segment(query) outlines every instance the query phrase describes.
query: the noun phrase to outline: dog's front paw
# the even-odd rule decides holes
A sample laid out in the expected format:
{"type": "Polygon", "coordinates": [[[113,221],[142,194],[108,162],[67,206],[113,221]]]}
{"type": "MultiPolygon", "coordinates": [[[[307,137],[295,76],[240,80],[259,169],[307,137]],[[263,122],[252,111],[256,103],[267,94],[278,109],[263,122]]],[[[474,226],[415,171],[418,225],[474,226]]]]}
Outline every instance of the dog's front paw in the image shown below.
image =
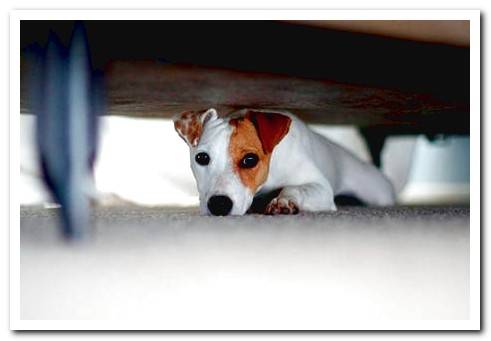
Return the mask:
{"type": "Polygon", "coordinates": [[[298,206],[293,200],[284,198],[276,197],[278,198],[275,198],[267,205],[265,213],[270,215],[283,214],[298,214],[299,210],[298,206]]]}

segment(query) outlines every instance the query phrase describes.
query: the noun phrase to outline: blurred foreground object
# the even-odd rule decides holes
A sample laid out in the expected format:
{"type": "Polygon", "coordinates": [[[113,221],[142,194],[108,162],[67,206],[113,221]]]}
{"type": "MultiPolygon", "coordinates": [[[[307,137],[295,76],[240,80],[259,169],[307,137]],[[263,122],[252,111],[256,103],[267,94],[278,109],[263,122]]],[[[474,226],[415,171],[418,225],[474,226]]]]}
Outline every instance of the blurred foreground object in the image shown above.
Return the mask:
{"type": "Polygon", "coordinates": [[[63,235],[68,238],[79,238],[85,235],[90,225],[90,197],[94,192],[92,169],[96,156],[98,117],[102,110],[102,95],[101,78],[92,70],[85,31],[82,23],[75,23],[69,48],[64,48],[55,34],[50,34],[46,47],[32,47],[29,52],[29,88],[32,110],[37,116],[36,137],[43,179],[54,198],[61,206],[63,235]]]}

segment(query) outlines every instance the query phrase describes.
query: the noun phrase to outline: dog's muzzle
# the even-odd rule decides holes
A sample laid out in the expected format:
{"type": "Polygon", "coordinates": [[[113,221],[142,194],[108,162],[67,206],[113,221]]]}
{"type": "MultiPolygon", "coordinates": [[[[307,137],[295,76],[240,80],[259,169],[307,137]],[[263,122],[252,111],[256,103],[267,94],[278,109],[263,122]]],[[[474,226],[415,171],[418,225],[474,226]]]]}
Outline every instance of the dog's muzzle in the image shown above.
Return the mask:
{"type": "Polygon", "coordinates": [[[216,195],[209,198],[207,206],[208,206],[208,209],[212,215],[219,216],[223,216],[227,215],[231,212],[233,204],[232,200],[227,196],[221,195],[216,195]]]}

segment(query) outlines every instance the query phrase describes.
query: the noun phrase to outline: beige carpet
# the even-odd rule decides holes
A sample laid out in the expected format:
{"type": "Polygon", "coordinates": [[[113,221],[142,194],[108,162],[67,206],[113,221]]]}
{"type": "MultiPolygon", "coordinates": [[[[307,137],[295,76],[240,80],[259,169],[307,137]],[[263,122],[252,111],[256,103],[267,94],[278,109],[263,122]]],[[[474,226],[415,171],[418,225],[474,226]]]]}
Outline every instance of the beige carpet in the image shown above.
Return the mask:
{"type": "Polygon", "coordinates": [[[469,315],[469,207],[399,207],[383,209],[356,207],[345,207],[334,213],[288,216],[200,217],[195,209],[177,208],[146,208],[130,206],[97,209],[94,214],[94,228],[90,238],[80,243],[67,244],[59,237],[56,227],[59,209],[21,208],[21,319],[94,319],[154,321],[165,329],[322,329],[328,322],[339,321],[402,319],[467,319],[469,315]]]}

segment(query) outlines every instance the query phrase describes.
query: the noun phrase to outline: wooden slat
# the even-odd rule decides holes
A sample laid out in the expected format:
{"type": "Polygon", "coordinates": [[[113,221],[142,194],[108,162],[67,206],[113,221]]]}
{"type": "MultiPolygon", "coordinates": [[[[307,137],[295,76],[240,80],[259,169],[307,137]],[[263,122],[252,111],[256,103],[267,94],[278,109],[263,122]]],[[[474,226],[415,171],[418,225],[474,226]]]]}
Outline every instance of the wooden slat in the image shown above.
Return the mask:
{"type": "Polygon", "coordinates": [[[469,128],[465,125],[468,109],[464,104],[443,102],[424,94],[406,93],[387,89],[349,85],[330,81],[320,81],[262,73],[250,73],[211,68],[164,64],[153,62],[128,62],[120,61],[112,63],[107,72],[108,113],[121,115],[145,117],[170,117],[180,111],[216,107],[225,112],[238,108],[248,107],[290,110],[309,122],[320,122],[332,124],[353,124],[361,126],[401,125],[407,128],[424,130],[425,126],[438,121],[442,132],[462,132],[469,128]]]}
{"type": "MultiPolygon", "coordinates": [[[[184,110],[216,107],[225,111],[246,107],[290,110],[310,122],[320,122],[332,124],[350,124],[393,132],[432,133],[469,133],[469,48],[394,39],[373,35],[340,31],[336,22],[317,22],[315,27],[281,22],[259,21],[85,21],[94,66],[105,70],[109,114],[143,117],[167,117],[184,110]],[[337,30],[326,29],[333,24],[337,30]]],[[[33,44],[43,45],[50,31],[57,33],[64,44],[68,43],[73,23],[62,21],[26,21],[21,24],[21,46],[24,50],[33,44]]],[[[21,73],[21,109],[27,110],[24,76],[27,70],[23,67],[21,73]]],[[[383,21],[375,21],[368,24],[383,26],[387,24],[383,21]]],[[[388,24],[404,26],[406,22],[396,21],[388,24]]],[[[429,21],[426,25],[438,25],[442,23],[429,21]]],[[[455,27],[460,22],[448,22],[455,27]]],[[[465,29],[458,32],[465,34],[465,29]]]]}
{"type": "Polygon", "coordinates": [[[365,33],[410,40],[469,47],[470,43],[470,20],[304,20],[302,21],[291,21],[291,22],[309,26],[353,32],[365,33]]]}
{"type": "MultiPolygon", "coordinates": [[[[469,101],[469,48],[394,39],[375,35],[355,33],[281,22],[261,21],[111,21],[85,21],[94,66],[102,69],[114,60],[159,60],[177,64],[188,64],[231,69],[249,72],[264,72],[320,80],[332,80],[343,83],[415,92],[422,92],[437,96],[443,100],[455,100],[469,101]]],[[[22,21],[21,26],[21,49],[35,43],[43,45],[46,41],[49,32],[55,32],[64,44],[68,44],[73,24],[69,21],[22,21]]],[[[321,21],[319,25],[331,25],[332,21],[321,21]]],[[[383,25],[384,21],[374,21],[372,25],[383,25]]],[[[438,25],[438,22],[428,21],[427,25],[438,25]]],[[[394,25],[404,22],[397,21],[394,25]]]]}

